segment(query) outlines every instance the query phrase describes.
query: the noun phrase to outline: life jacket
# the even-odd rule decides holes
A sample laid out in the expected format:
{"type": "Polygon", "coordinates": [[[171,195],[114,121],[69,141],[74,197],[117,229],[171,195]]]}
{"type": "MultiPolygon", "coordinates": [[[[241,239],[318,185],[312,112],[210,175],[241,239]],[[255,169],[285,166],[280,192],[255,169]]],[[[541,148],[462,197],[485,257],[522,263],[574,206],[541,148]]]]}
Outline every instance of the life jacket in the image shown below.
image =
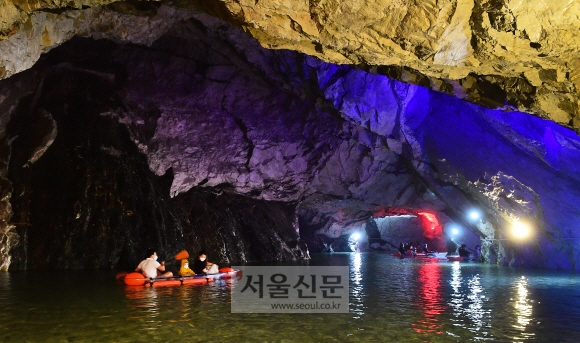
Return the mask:
{"type": "Polygon", "coordinates": [[[182,259],[181,262],[181,267],[179,271],[179,274],[182,276],[190,276],[195,275],[194,271],[193,270],[189,268],[189,263],[187,259],[182,259]]]}

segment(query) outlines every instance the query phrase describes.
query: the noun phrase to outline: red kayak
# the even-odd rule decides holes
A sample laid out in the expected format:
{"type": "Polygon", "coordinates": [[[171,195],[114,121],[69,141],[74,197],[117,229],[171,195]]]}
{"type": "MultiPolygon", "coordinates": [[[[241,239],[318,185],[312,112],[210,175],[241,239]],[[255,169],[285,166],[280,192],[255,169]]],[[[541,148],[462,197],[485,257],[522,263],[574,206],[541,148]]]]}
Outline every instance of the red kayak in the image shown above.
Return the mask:
{"type": "Polygon", "coordinates": [[[447,256],[447,259],[450,261],[464,261],[464,257],[458,256],[447,256]]]}
{"type": "Polygon", "coordinates": [[[426,254],[424,253],[418,253],[414,256],[411,254],[406,254],[401,257],[401,256],[400,252],[395,252],[392,256],[403,258],[416,258],[422,261],[447,261],[449,257],[446,257],[446,252],[441,253],[437,252],[431,252],[426,254]]]}
{"type": "Polygon", "coordinates": [[[143,285],[151,287],[172,286],[203,284],[214,281],[215,279],[232,278],[238,271],[231,268],[220,268],[218,274],[196,275],[183,277],[179,276],[174,277],[153,279],[147,278],[142,274],[137,272],[128,273],[124,277],[118,274],[117,279],[121,279],[122,278],[125,284],[131,286],[143,286],[143,285]]]}
{"type": "Polygon", "coordinates": [[[476,262],[477,260],[471,257],[453,256],[447,256],[447,258],[449,261],[453,261],[470,262],[476,262]]]}
{"type": "MultiPolygon", "coordinates": [[[[408,253],[402,256],[403,258],[416,257],[424,257],[427,255],[424,253],[416,253],[414,256],[412,253],[408,253]]],[[[400,252],[396,252],[392,255],[396,257],[401,257],[401,256],[400,252]]]]}

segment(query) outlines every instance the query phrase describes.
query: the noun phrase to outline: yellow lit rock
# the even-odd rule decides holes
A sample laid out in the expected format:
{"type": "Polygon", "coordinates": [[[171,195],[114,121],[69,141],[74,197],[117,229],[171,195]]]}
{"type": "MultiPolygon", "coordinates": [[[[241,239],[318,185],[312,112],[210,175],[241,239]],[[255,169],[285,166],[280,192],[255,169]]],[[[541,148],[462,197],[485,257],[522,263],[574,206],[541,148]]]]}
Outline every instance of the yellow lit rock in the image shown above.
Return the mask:
{"type": "Polygon", "coordinates": [[[150,44],[176,21],[202,11],[242,28],[267,48],[296,50],[332,63],[358,65],[369,70],[381,66],[410,70],[423,77],[410,77],[400,70],[405,82],[429,79],[430,87],[490,107],[518,109],[577,128],[580,116],[578,108],[580,80],[580,19],[580,2],[572,0],[427,0],[421,1],[399,0],[354,0],[350,1],[328,0],[263,0],[194,0],[162,1],[156,16],[131,9],[129,2],[106,6],[114,1],[108,0],[41,1],[37,0],[0,0],[0,77],[4,78],[31,67],[40,55],[76,35],[108,38],[140,44],[150,44]],[[503,104],[480,92],[481,87],[502,89],[508,96],[503,104]]]}

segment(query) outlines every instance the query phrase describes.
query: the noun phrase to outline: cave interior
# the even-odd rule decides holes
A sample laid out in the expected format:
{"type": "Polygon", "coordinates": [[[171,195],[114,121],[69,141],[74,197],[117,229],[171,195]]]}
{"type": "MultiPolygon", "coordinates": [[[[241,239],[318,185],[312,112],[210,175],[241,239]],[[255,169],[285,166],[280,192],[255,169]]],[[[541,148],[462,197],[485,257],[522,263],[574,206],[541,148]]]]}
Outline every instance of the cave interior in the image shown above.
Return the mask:
{"type": "MultiPolygon", "coordinates": [[[[150,246],[158,249],[161,259],[170,259],[178,250],[207,251],[210,258],[223,264],[308,259],[312,253],[362,251],[395,252],[400,242],[421,242],[438,251],[450,251],[455,244],[481,245],[483,260],[504,265],[579,270],[580,250],[577,223],[580,219],[580,138],[574,128],[539,115],[503,106],[513,94],[493,88],[486,90],[496,102],[481,105],[416,82],[408,82],[388,68],[376,68],[368,64],[336,64],[298,51],[264,48],[257,40],[233,24],[202,12],[175,19],[148,44],[105,37],[77,35],[41,55],[33,66],[0,81],[0,210],[0,270],[64,269],[132,269],[150,246]],[[530,228],[529,236],[518,240],[511,230],[519,224],[530,228]]],[[[132,16],[151,17],[168,10],[166,4],[121,3],[107,10],[132,16]]]]}

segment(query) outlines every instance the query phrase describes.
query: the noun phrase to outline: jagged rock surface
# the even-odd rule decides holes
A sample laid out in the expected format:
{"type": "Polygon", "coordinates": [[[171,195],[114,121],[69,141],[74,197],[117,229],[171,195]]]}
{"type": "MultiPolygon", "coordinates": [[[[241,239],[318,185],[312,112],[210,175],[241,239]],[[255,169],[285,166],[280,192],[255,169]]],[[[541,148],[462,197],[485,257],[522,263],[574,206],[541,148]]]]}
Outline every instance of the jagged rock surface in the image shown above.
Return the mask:
{"type": "MultiPolygon", "coordinates": [[[[59,112],[43,106],[27,112],[46,119],[32,137],[6,135],[7,122],[13,125],[23,118],[12,117],[21,102],[36,99],[42,81],[57,73],[90,75],[91,82],[107,84],[114,97],[96,94],[98,113],[82,109],[78,113],[91,113],[101,119],[116,122],[135,147],[105,145],[101,151],[108,156],[144,154],[148,168],[157,176],[147,175],[148,180],[163,177],[166,200],[191,197],[201,188],[225,194],[240,193],[261,201],[282,201],[277,222],[295,234],[299,222],[315,224],[301,234],[305,239],[319,229],[328,237],[333,221],[342,225],[333,237],[340,238],[350,229],[345,223],[364,223],[377,207],[425,208],[459,222],[471,206],[482,206],[486,222],[464,223],[484,238],[484,251],[503,264],[578,269],[579,249],[575,231],[568,225],[580,216],[577,171],[580,141],[576,133],[556,124],[524,113],[489,110],[427,88],[398,82],[381,74],[398,70],[361,67],[337,66],[293,52],[265,50],[239,30],[205,14],[177,14],[177,18],[190,18],[149,36],[160,38],[137,45],[78,39],[48,53],[35,69],[3,81],[0,89],[10,96],[0,99],[4,165],[3,174],[3,240],[10,235],[12,244],[17,241],[10,223],[10,203],[24,203],[29,183],[21,175],[24,164],[33,171],[54,150],[63,134],[55,117],[59,112]],[[525,245],[497,240],[509,238],[509,224],[517,218],[535,222],[537,233],[532,242],[525,245]],[[298,218],[284,214],[286,206],[296,206],[298,218]],[[12,144],[23,144],[18,153],[11,154],[12,144]],[[56,138],[50,146],[55,131],[52,119],[57,122],[56,138]],[[8,198],[16,194],[24,194],[20,200],[8,198]],[[333,199],[325,208],[321,202],[333,199]]],[[[282,258],[279,251],[291,251],[294,257],[306,252],[293,239],[273,239],[278,245],[261,257],[282,258]]],[[[53,227],[75,220],[76,213],[70,211],[54,222],[53,227]]],[[[17,222],[26,223],[26,206],[19,204],[17,222]]],[[[480,95],[495,94],[496,87],[483,94],[477,83],[470,83],[480,95]]],[[[24,228],[18,227],[21,238],[28,245],[24,228]]],[[[406,71],[395,75],[401,78],[416,74],[406,71]]],[[[54,89],[66,93],[66,82],[54,89]]],[[[176,222],[195,217],[182,214],[176,222]]],[[[162,247],[176,248],[176,240],[162,247]]],[[[102,210],[100,219],[112,217],[102,210]]],[[[467,81],[449,89],[459,90],[467,81]]],[[[9,256],[5,248],[3,264],[9,256]]],[[[168,10],[160,6],[155,13],[168,10]]],[[[104,266],[100,261],[89,266],[104,266]]],[[[228,238],[216,242],[234,242],[228,238]]],[[[250,204],[238,206],[249,210],[250,204]]]]}
{"type": "Polygon", "coordinates": [[[580,5],[573,1],[506,1],[496,0],[417,2],[403,2],[392,0],[354,1],[345,2],[330,0],[286,2],[282,1],[249,2],[234,0],[223,0],[206,5],[215,8],[220,4],[228,11],[216,9],[216,14],[227,13],[223,18],[241,26],[268,48],[297,50],[333,63],[407,67],[413,70],[384,71],[391,76],[397,75],[401,81],[416,83],[491,107],[502,108],[506,105],[540,114],[560,123],[578,126],[578,72],[578,41],[575,37],[580,25],[576,18],[580,5]]]}
{"type": "Polygon", "coordinates": [[[361,65],[373,71],[405,82],[418,84],[489,107],[527,111],[575,128],[579,128],[578,90],[580,41],[575,37],[580,25],[576,18],[580,10],[580,4],[571,0],[543,1],[471,0],[424,1],[420,2],[384,0],[342,2],[333,0],[300,1],[251,1],[229,0],[168,2],[161,12],[151,12],[141,1],[134,4],[121,3],[105,6],[110,0],[78,1],[72,2],[32,1],[24,2],[7,0],[0,4],[0,30],[2,57],[0,64],[0,76],[6,77],[30,67],[40,54],[76,35],[113,38],[130,42],[150,44],[175,22],[189,16],[193,12],[203,10],[245,30],[267,48],[296,50],[332,63],[361,65]]]}
{"type": "MultiPolygon", "coordinates": [[[[169,197],[174,175],[170,169],[162,178],[151,172],[145,156],[139,153],[126,128],[105,113],[120,106],[121,102],[109,79],[94,71],[71,68],[57,68],[38,79],[35,93],[27,97],[16,108],[6,131],[12,139],[8,178],[13,186],[11,202],[13,213],[12,220],[22,241],[10,254],[11,269],[134,268],[148,247],[158,247],[161,257],[169,260],[176,251],[187,249],[192,255],[204,248],[214,261],[227,264],[252,260],[290,260],[308,257],[307,249],[300,240],[294,222],[294,204],[259,200],[221,191],[218,187],[211,190],[193,190],[175,197],[169,197]],[[56,126],[59,134],[52,140],[56,126]],[[45,151],[38,159],[39,150],[45,151]]],[[[110,45],[93,46],[93,52],[106,52],[110,45]]],[[[12,231],[5,238],[9,239],[16,234],[12,231]]]]}
{"type": "MultiPolygon", "coordinates": [[[[61,126],[74,121],[80,130],[89,122],[112,121],[125,128],[136,149],[147,157],[148,169],[171,183],[165,196],[194,201],[197,187],[228,193],[240,193],[262,200],[286,202],[292,209],[292,203],[318,191],[335,196],[356,197],[358,202],[383,203],[386,197],[393,206],[407,204],[420,197],[424,189],[416,187],[399,155],[389,150],[379,136],[347,121],[335,110],[304,89],[317,84],[312,68],[303,63],[305,57],[294,53],[276,53],[265,50],[241,32],[210,17],[202,16],[203,22],[192,20],[177,25],[150,47],[119,45],[107,41],[76,40],[53,51],[32,71],[7,80],[6,85],[30,74],[36,75],[36,92],[11,121],[15,150],[11,159],[10,180],[16,185],[18,197],[11,200],[17,205],[14,221],[36,225],[47,222],[50,230],[43,235],[26,226],[18,229],[24,243],[14,255],[19,257],[13,268],[46,267],[55,259],[58,267],[104,267],[135,256],[146,242],[171,250],[180,246],[173,226],[187,233],[185,223],[195,220],[186,212],[177,215],[170,207],[184,208],[188,200],[171,200],[166,206],[154,199],[162,189],[146,173],[138,178],[149,180],[151,190],[135,189],[137,182],[121,182],[123,173],[115,173],[116,183],[101,181],[103,190],[95,189],[93,178],[105,178],[106,170],[142,170],[137,162],[119,166],[114,161],[104,162],[102,168],[89,167],[69,177],[79,189],[66,190],[77,202],[49,210],[29,198],[31,192],[48,197],[69,182],[53,183],[54,189],[44,185],[46,178],[63,173],[84,160],[108,160],[137,154],[124,144],[99,143],[97,134],[86,134],[88,141],[63,140],[68,134],[62,129],[51,146],[55,129],[49,124],[21,128],[28,114],[37,116],[36,122],[59,113],[61,126]],[[41,257],[52,253],[39,239],[41,235],[67,237],[67,253],[60,259],[41,257]],[[109,259],[96,258],[84,239],[96,235],[103,237],[109,259]],[[147,219],[148,206],[120,195],[124,191],[154,203],[154,212],[167,219],[147,219]],[[100,211],[102,200],[112,197],[136,218],[128,220],[108,205],[100,211]],[[128,250],[108,241],[137,242],[128,250]],[[157,233],[161,240],[144,239],[147,231],[157,233]],[[89,207],[65,213],[66,209],[84,203],[89,207]],[[82,247],[88,251],[77,263],[74,258],[82,247]],[[87,90],[88,84],[100,85],[92,94],[87,90]],[[140,228],[146,222],[156,223],[155,228],[140,228]],[[68,223],[66,230],[58,228],[61,221],[68,223]],[[92,152],[83,158],[84,145],[92,152]],[[131,223],[140,230],[124,228],[131,223]],[[68,144],[77,148],[65,153],[68,144]],[[120,221],[122,228],[111,228],[120,221]],[[55,163],[55,155],[63,158],[55,163]]],[[[289,217],[274,225],[294,228],[294,238],[260,228],[272,222],[260,221],[251,229],[262,238],[277,242],[272,251],[251,254],[231,248],[231,243],[204,226],[202,233],[193,229],[194,234],[207,236],[205,244],[186,239],[194,247],[206,247],[227,260],[300,258],[309,254],[298,242],[295,217],[289,217]]],[[[246,208],[232,201],[225,209],[209,211],[232,213],[237,222],[246,208]]],[[[261,246],[265,240],[242,239],[242,245],[261,246]]],[[[239,238],[234,226],[226,231],[239,238]]]]}
{"type": "Polygon", "coordinates": [[[398,141],[392,140],[389,145],[409,159],[428,187],[450,208],[465,217],[475,202],[487,209],[486,222],[472,223],[485,239],[484,244],[495,245],[494,251],[502,263],[576,269],[580,251],[576,231],[569,229],[569,223],[577,221],[579,189],[577,171],[577,162],[580,155],[580,139],[576,133],[549,121],[518,112],[507,113],[483,108],[420,87],[401,84],[383,77],[347,68],[343,69],[325,65],[319,75],[326,97],[355,121],[375,129],[388,137],[399,137],[398,141]],[[521,245],[511,237],[510,232],[513,222],[520,219],[534,224],[536,235],[531,243],[521,245]],[[381,100],[376,100],[374,94],[382,94],[381,100]],[[384,123],[392,123],[385,130],[384,123]],[[388,111],[384,108],[398,109],[388,111]]]}

